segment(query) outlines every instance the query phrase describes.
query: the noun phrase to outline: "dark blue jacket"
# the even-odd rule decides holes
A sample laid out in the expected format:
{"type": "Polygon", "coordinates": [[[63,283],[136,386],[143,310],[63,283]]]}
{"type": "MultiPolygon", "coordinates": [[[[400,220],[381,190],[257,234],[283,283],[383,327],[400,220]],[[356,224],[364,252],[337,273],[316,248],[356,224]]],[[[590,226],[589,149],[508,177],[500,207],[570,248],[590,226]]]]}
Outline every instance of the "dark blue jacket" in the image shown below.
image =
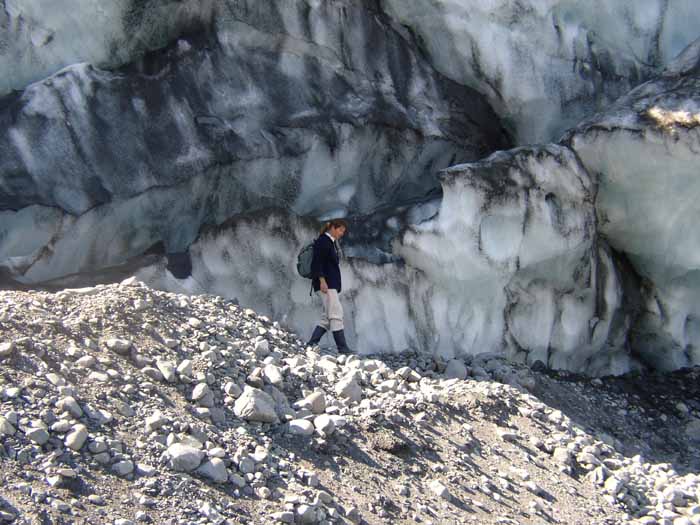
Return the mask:
{"type": "Polygon", "coordinates": [[[335,244],[328,235],[324,233],[318,237],[314,244],[312,263],[312,282],[314,291],[320,291],[320,277],[324,277],[329,289],[336,289],[340,294],[341,288],[341,276],[339,262],[339,254],[335,244]]]}

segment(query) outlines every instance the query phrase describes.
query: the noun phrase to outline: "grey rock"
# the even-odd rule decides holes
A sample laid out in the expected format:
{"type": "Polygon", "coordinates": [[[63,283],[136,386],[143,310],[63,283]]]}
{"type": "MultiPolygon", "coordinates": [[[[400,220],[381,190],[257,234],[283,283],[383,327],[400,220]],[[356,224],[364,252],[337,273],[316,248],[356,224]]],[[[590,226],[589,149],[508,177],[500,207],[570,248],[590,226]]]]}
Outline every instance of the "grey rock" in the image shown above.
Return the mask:
{"type": "Polygon", "coordinates": [[[317,431],[323,436],[328,436],[332,434],[335,430],[335,423],[332,417],[328,415],[324,414],[317,416],[314,420],[314,425],[317,431]]]}
{"type": "Polygon", "coordinates": [[[169,419],[159,410],[158,410],[146,418],[146,432],[152,432],[159,429],[168,424],[169,419]]]}
{"type": "Polygon", "coordinates": [[[239,397],[243,391],[235,382],[229,380],[224,386],[224,392],[229,396],[235,399],[239,397]]]}
{"type": "Polygon", "coordinates": [[[191,360],[184,360],[177,366],[177,373],[181,376],[192,377],[193,373],[193,364],[191,360]]]}
{"type": "Polygon", "coordinates": [[[167,382],[172,383],[177,382],[176,368],[174,362],[167,360],[159,360],[156,362],[156,366],[161,373],[163,377],[167,382]]]}
{"type": "Polygon", "coordinates": [[[270,395],[263,391],[246,385],[243,393],[236,401],[234,405],[234,412],[237,417],[250,421],[256,421],[270,423],[278,423],[279,419],[275,411],[275,401],[270,395]]]}
{"type": "Polygon", "coordinates": [[[345,398],[354,403],[359,403],[362,398],[362,387],[358,384],[354,374],[351,374],[340,380],[335,387],[335,391],[338,396],[345,398]]]}
{"type": "Polygon", "coordinates": [[[444,373],[444,376],[449,379],[456,379],[463,380],[467,378],[468,372],[467,368],[463,361],[458,359],[453,359],[448,363],[444,373]]]}
{"type": "Polygon", "coordinates": [[[449,500],[451,496],[449,491],[447,487],[442,483],[438,480],[432,480],[429,484],[429,490],[436,495],[441,498],[449,500]]]}
{"type": "Polygon", "coordinates": [[[299,523],[303,525],[311,525],[317,523],[318,521],[316,510],[312,505],[302,504],[297,508],[296,512],[299,523]]]}
{"type": "Polygon", "coordinates": [[[197,402],[201,406],[205,407],[210,408],[214,406],[214,395],[210,387],[205,383],[199,383],[194,387],[192,394],[192,400],[197,402]]]}
{"type": "Polygon", "coordinates": [[[116,353],[124,355],[128,353],[132,346],[132,342],[128,340],[124,339],[116,338],[109,338],[104,342],[108,349],[116,353]]]}
{"type": "Polygon", "coordinates": [[[293,512],[287,511],[277,512],[272,514],[271,517],[274,520],[281,523],[289,524],[293,524],[295,519],[293,512]]]}
{"type": "Polygon", "coordinates": [[[49,433],[45,429],[41,428],[32,428],[27,430],[26,430],[25,434],[28,439],[39,445],[43,445],[47,443],[50,437],[49,433]]]}
{"type": "Polygon", "coordinates": [[[216,483],[225,483],[228,479],[228,475],[224,461],[218,458],[213,458],[204,462],[195,472],[209,479],[216,483]]]}
{"type": "Polygon", "coordinates": [[[134,472],[135,468],[134,463],[130,460],[123,460],[116,463],[111,467],[113,471],[120,476],[126,476],[134,472]]]}
{"type": "Polygon", "coordinates": [[[289,422],[289,429],[290,433],[297,435],[306,436],[311,436],[314,431],[314,424],[310,421],[303,419],[297,419],[289,422]]]}
{"type": "Polygon", "coordinates": [[[324,392],[313,392],[306,397],[302,402],[304,406],[308,406],[312,413],[317,415],[325,412],[327,405],[326,398],[324,392]]]}
{"type": "Polygon", "coordinates": [[[12,436],[16,433],[16,429],[4,416],[0,416],[0,435],[12,436]]]}
{"type": "Polygon", "coordinates": [[[146,376],[152,380],[158,382],[163,381],[164,377],[160,370],[156,368],[149,366],[145,366],[147,367],[142,368],[141,372],[146,376]]]}
{"type": "Polygon", "coordinates": [[[88,437],[88,431],[87,426],[80,424],[74,426],[72,431],[66,436],[65,441],[65,445],[69,448],[75,451],[79,451],[82,448],[88,437]]]}
{"type": "Polygon", "coordinates": [[[168,447],[167,454],[169,458],[169,465],[172,470],[180,472],[191,472],[199,467],[205,455],[205,453],[201,450],[188,445],[177,443],[168,447]]]}
{"type": "Polygon", "coordinates": [[[83,410],[73,396],[69,396],[62,399],[56,403],[56,408],[60,411],[66,411],[70,413],[74,418],[79,418],[83,416],[83,410]]]}
{"type": "Polygon", "coordinates": [[[13,353],[15,349],[15,345],[14,342],[2,342],[4,343],[0,343],[0,358],[3,358],[8,357],[13,353]]]}
{"type": "Polygon", "coordinates": [[[700,442],[700,419],[694,418],[686,425],[685,429],[685,433],[688,438],[692,441],[696,442],[700,442]]]}
{"type": "Polygon", "coordinates": [[[263,378],[269,383],[276,386],[280,386],[284,381],[284,377],[279,367],[271,364],[268,364],[263,369],[263,378]]]}

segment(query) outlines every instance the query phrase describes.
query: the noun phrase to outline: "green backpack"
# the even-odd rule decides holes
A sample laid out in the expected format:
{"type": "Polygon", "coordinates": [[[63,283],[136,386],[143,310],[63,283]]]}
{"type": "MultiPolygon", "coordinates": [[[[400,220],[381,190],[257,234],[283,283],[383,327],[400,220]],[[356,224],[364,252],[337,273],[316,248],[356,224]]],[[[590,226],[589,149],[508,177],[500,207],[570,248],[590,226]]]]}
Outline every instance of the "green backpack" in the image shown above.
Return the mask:
{"type": "Polygon", "coordinates": [[[299,253],[297,259],[297,270],[300,276],[308,279],[312,279],[312,264],[313,256],[314,242],[311,243],[303,247],[299,253]]]}

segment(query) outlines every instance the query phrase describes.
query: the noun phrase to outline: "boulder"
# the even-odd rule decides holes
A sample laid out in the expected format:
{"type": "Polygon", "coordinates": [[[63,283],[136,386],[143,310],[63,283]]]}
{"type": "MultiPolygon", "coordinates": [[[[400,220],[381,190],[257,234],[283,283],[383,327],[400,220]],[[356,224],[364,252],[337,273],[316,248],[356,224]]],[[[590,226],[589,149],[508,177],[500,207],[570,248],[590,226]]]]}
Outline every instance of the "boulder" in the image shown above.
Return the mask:
{"type": "Polygon", "coordinates": [[[261,390],[246,385],[245,389],[234,405],[234,412],[236,416],[248,421],[255,421],[267,423],[278,423],[279,419],[275,411],[275,402],[272,396],[261,390]]]}

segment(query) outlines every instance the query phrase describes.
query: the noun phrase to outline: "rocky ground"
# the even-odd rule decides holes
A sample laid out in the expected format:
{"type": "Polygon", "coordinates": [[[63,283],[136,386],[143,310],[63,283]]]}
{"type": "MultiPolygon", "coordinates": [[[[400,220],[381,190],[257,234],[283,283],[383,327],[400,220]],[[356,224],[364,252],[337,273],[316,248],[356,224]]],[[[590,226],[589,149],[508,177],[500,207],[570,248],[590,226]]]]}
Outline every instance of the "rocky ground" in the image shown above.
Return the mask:
{"type": "Polygon", "coordinates": [[[306,348],[298,338],[270,320],[216,296],[189,297],[151,290],[132,279],[118,285],[54,292],[0,292],[0,523],[221,524],[225,523],[512,524],[700,524],[700,371],[684,370],[671,375],[592,379],[523,368],[490,355],[445,363],[423,355],[345,356],[323,348],[306,348]]]}

